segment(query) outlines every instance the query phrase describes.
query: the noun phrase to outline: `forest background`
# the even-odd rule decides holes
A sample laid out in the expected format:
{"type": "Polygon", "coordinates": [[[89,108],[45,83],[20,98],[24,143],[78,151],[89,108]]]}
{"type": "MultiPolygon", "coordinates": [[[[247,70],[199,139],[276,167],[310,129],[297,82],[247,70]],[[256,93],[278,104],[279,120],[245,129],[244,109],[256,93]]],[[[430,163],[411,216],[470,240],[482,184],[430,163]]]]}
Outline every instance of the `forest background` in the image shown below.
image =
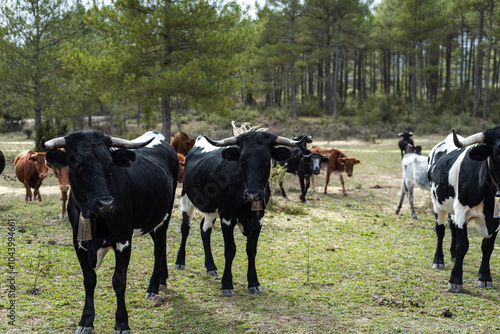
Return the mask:
{"type": "Polygon", "coordinates": [[[327,140],[358,136],[371,140],[407,130],[421,133],[449,133],[452,127],[462,133],[482,130],[500,122],[500,0],[383,0],[375,6],[370,0],[272,0],[242,8],[237,2],[216,0],[108,0],[104,2],[53,0],[0,0],[0,113],[3,117],[0,132],[17,131],[24,125],[24,132],[38,143],[42,137],[51,138],[82,128],[97,128],[109,134],[130,138],[138,136],[146,129],[159,129],[168,138],[175,132],[183,130],[195,136],[204,128],[183,129],[183,124],[200,122],[210,129],[222,127],[228,130],[230,120],[243,121],[264,119],[288,124],[281,136],[310,132],[327,140]]]}

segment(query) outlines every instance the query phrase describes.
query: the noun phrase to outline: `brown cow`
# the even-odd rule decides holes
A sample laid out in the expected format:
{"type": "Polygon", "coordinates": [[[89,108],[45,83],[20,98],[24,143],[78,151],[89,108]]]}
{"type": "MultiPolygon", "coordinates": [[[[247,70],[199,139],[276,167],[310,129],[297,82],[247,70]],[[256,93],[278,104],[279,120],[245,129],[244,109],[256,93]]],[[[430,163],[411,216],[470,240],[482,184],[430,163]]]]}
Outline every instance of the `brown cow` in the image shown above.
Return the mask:
{"type": "Polygon", "coordinates": [[[177,155],[179,162],[178,178],[177,179],[178,183],[181,184],[183,183],[184,171],[184,166],[185,158],[183,154],[179,153],[177,153],[177,155]]]}
{"type": "Polygon", "coordinates": [[[47,177],[48,170],[45,161],[45,153],[38,153],[30,150],[29,151],[18,154],[14,161],[15,171],[17,178],[26,186],[26,194],[25,201],[32,201],[32,195],[31,188],[34,188],[34,200],[38,199],[40,202],[42,199],[39,190],[43,180],[47,177]]]}
{"type": "MultiPolygon", "coordinates": [[[[352,157],[347,157],[343,152],[338,149],[333,149],[321,148],[316,146],[312,146],[310,150],[314,153],[320,153],[324,155],[328,156],[329,160],[326,164],[326,176],[324,192],[326,195],[327,191],[327,187],[330,179],[330,175],[333,171],[333,173],[339,175],[340,180],[342,187],[344,196],[347,196],[347,194],[344,183],[343,174],[345,172],[349,178],[353,175],[353,167],[361,162],[359,160],[352,157]]],[[[314,177],[313,179],[313,189],[314,187],[314,177]]]]}
{"type": "Polygon", "coordinates": [[[175,134],[171,142],[171,144],[174,148],[177,153],[180,153],[185,156],[187,155],[189,151],[194,145],[196,140],[194,139],[190,139],[188,135],[187,134],[183,132],[178,132],[180,133],[175,134]]]}

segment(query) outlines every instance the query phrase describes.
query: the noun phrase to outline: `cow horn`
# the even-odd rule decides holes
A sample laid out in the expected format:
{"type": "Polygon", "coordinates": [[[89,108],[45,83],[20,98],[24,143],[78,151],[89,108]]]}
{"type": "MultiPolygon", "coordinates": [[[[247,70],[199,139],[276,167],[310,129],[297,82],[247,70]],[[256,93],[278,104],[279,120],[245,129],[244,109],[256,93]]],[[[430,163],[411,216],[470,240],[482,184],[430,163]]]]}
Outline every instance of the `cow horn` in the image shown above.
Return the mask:
{"type": "Polygon", "coordinates": [[[456,134],[455,130],[453,129],[452,128],[454,144],[459,148],[463,148],[463,147],[482,142],[484,141],[484,136],[483,132],[477,133],[466,138],[461,141],[456,134]]]}
{"type": "Polygon", "coordinates": [[[217,141],[215,141],[211,139],[206,136],[203,137],[211,144],[218,147],[223,147],[227,146],[234,145],[238,142],[236,142],[236,137],[231,137],[227,138],[217,141]]]}
{"type": "Polygon", "coordinates": [[[278,137],[275,142],[276,145],[294,146],[298,146],[306,141],[307,141],[307,137],[305,136],[300,140],[294,140],[279,136],[278,137]]]}
{"type": "Polygon", "coordinates": [[[40,147],[45,149],[46,150],[54,149],[57,148],[61,148],[65,146],[66,145],[66,141],[64,137],[59,137],[55,138],[45,142],[45,138],[42,138],[40,145],[40,147]]]}
{"type": "Polygon", "coordinates": [[[154,140],[154,138],[150,138],[149,140],[142,142],[136,142],[123,139],[114,137],[110,137],[112,142],[111,147],[121,148],[130,149],[137,149],[143,147],[147,145],[154,140]]]}

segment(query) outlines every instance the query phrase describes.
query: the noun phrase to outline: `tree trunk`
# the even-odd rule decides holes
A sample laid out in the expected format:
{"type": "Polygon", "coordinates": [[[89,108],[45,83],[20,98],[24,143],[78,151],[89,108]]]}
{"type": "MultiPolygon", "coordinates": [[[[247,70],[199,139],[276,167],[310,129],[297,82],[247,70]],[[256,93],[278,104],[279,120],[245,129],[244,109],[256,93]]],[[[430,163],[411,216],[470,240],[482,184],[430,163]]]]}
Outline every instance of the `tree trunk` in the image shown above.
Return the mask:
{"type": "Polygon", "coordinates": [[[338,22],[337,33],[336,49],[335,56],[334,72],[333,85],[334,85],[333,90],[333,117],[337,117],[337,80],[339,58],[340,42],[341,25],[341,21],[340,18],[338,22]]]}
{"type": "Polygon", "coordinates": [[[423,43],[420,43],[420,47],[418,51],[419,71],[419,83],[420,99],[420,103],[421,112],[422,116],[424,113],[423,94],[423,53],[423,43]]]}
{"type": "Polygon", "coordinates": [[[170,142],[171,130],[171,109],[169,97],[168,97],[164,95],[161,97],[161,101],[162,123],[162,129],[161,131],[163,135],[164,135],[167,142],[170,142]]]}
{"type": "Polygon", "coordinates": [[[483,105],[483,120],[486,120],[488,116],[488,108],[487,108],[490,79],[490,65],[491,57],[492,37],[491,33],[492,29],[492,18],[493,14],[494,4],[493,0],[490,0],[489,16],[488,39],[488,45],[486,57],[486,68],[485,87],[483,105]]]}
{"type": "Polygon", "coordinates": [[[460,29],[461,33],[461,46],[460,50],[461,54],[460,73],[460,93],[461,91],[460,98],[460,113],[464,113],[464,56],[465,58],[464,52],[465,48],[464,41],[464,17],[462,13],[461,18],[461,25],[460,29]]]}
{"type": "Polygon", "coordinates": [[[294,20],[292,17],[291,24],[291,53],[292,51],[291,58],[290,70],[291,72],[291,91],[292,113],[292,119],[297,119],[297,112],[296,97],[295,66],[294,42],[295,35],[294,28],[294,20]]]}
{"type": "Polygon", "coordinates": [[[478,110],[480,102],[482,82],[481,78],[482,76],[482,65],[483,53],[481,44],[483,35],[484,9],[481,9],[479,15],[479,23],[478,27],[479,31],[478,36],[478,43],[477,52],[476,67],[474,73],[474,96],[473,115],[474,119],[478,117],[478,110]]]}

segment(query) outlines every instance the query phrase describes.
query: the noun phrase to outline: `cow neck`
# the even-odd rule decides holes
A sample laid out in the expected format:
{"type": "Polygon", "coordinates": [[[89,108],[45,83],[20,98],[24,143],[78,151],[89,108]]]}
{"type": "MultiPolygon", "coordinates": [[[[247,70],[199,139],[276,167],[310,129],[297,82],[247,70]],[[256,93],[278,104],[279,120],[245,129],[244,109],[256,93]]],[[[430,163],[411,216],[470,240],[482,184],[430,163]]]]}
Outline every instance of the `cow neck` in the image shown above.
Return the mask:
{"type": "Polygon", "coordinates": [[[493,171],[492,171],[490,158],[488,155],[487,161],[488,167],[488,171],[490,178],[496,189],[496,192],[495,197],[499,198],[500,196],[500,190],[499,185],[497,180],[498,180],[497,174],[495,169],[493,167],[493,171]]]}

